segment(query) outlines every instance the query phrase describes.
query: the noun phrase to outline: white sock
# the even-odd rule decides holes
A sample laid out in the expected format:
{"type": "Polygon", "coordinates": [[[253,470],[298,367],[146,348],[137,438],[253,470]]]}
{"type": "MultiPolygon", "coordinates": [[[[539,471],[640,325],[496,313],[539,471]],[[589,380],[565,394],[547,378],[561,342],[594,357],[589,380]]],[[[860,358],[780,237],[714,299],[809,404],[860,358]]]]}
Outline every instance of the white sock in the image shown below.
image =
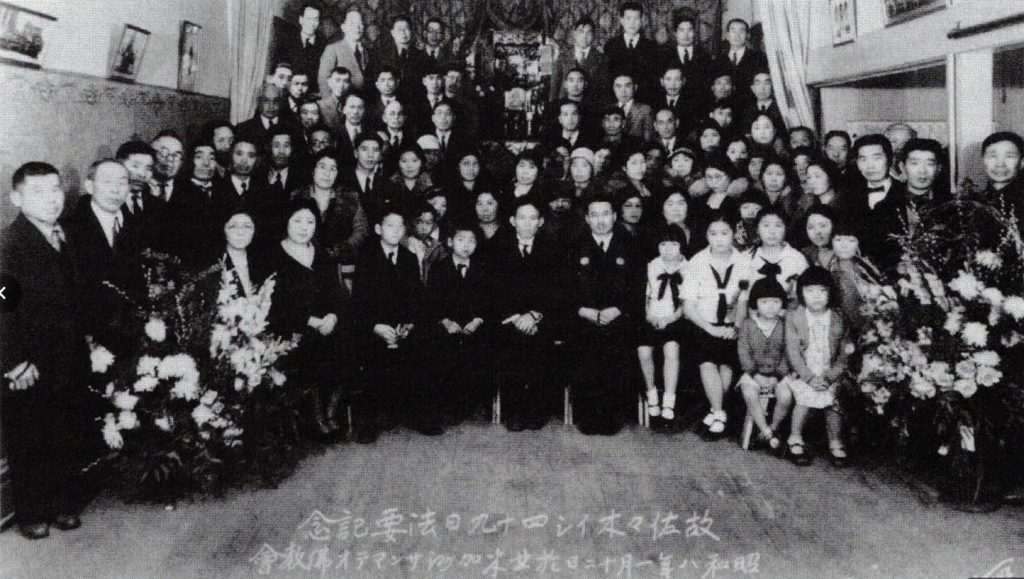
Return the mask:
{"type": "Polygon", "coordinates": [[[665,393],[663,396],[662,407],[666,409],[673,409],[676,399],[675,393],[665,393]]]}
{"type": "Polygon", "coordinates": [[[658,405],[658,393],[657,389],[648,389],[646,392],[647,404],[650,406],[654,406],[658,405]]]}

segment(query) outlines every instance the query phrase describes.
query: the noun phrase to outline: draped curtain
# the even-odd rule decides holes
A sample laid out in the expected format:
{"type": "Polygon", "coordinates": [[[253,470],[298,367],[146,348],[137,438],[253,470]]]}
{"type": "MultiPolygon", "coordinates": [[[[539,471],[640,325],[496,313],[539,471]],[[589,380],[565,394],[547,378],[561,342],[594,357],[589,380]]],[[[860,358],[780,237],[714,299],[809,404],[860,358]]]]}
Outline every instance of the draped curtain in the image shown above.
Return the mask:
{"type": "Polygon", "coordinates": [[[815,129],[815,118],[812,99],[806,81],[805,73],[807,68],[810,39],[811,2],[816,0],[754,0],[755,19],[761,22],[764,34],[764,44],[774,86],[775,98],[788,126],[804,125],[815,129]]]}
{"type": "Polygon", "coordinates": [[[232,123],[237,123],[252,117],[255,110],[257,93],[265,77],[273,26],[274,12],[274,0],[230,0],[228,4],[229,8],[230,62],[230,95],[231,109],[230,118],[232,123]]]}

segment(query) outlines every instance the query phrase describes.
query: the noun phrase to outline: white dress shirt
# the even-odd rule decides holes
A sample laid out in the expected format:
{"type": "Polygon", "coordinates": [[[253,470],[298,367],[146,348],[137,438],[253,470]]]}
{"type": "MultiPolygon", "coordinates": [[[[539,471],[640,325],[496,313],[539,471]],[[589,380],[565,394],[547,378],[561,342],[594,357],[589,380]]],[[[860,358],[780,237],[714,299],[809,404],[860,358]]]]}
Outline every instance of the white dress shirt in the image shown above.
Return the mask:
{"type": "Polygon", "coordinates": [[[115,228],[120,229],[123,225],[123,217],[122,212],[110,213],[98,207],[96,203],[92,202],[90,206],[93,213],[96,217],[102,229],[110,248],[114,246],[114,232],[115,228]]]}

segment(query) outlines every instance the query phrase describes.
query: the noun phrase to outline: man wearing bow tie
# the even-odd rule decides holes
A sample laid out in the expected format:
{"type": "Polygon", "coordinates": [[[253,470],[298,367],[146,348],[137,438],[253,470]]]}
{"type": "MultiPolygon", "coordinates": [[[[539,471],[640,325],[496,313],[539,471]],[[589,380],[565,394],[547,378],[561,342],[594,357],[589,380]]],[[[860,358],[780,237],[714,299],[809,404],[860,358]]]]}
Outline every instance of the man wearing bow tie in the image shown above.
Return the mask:
{"type": "Polygon", "coordinates": [[[901,256],[900,245],[892,236],[903,232],[903,223],[907,223],[906,202],[906,185],[891,178],[890,171],[893,161],[893,152],[891,144],[883,135],[871,134],[859,138],[854,144],[852,152],[857,168],[864,180],[849,196],[847,202],[852,222],[861,225],[860,246],[862,253],[884,273],[897,265],[901,256]]]}

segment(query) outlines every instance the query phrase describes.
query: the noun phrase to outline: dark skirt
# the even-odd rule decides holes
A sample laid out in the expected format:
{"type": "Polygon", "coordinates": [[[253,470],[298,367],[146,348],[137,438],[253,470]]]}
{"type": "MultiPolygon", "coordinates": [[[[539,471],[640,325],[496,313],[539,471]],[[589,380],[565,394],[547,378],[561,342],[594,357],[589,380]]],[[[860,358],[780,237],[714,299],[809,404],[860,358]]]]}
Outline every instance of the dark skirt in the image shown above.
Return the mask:
{"type": "Polygon", "coordinates": [[[692,325],[684,317],[670,324],[666,328],[660,330],[656,329],[645,320],[638,329],[636,343],[637,346],[644,346],[659,347],[669,342],[674,341],[681,344],[689,340],[693,333],[692,325]]]}
{"type": "Polygon", "coordinates": [[[712,363],[719,365],[738,366],[738,348],[736,339],[729,340],[715,337],[697,329],[690,343],[694,358],[697,364],[712,363]]]}

